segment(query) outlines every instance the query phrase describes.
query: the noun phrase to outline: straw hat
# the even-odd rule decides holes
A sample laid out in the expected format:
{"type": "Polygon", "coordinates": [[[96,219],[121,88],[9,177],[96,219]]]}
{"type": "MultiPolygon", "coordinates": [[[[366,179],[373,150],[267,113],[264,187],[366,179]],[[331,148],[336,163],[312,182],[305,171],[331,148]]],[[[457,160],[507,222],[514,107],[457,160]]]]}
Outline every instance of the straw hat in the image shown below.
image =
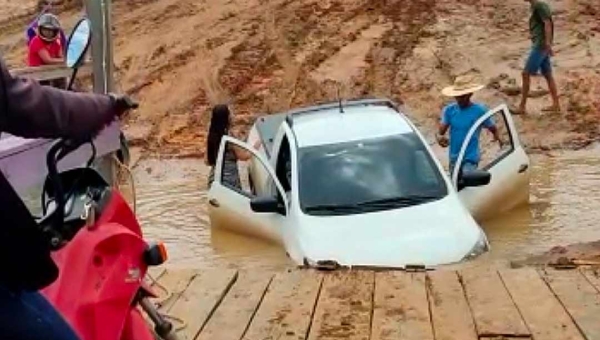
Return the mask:
{"type": "Polygon", "coordinates": [[[475,77],[471,75],[463,75],[456,78],[453,85],[447,87],[442,90],[442,94],[449,97],[457,97],[476,92],[484,88],[486,86],[480,84],[476,81],[475,77]]]}

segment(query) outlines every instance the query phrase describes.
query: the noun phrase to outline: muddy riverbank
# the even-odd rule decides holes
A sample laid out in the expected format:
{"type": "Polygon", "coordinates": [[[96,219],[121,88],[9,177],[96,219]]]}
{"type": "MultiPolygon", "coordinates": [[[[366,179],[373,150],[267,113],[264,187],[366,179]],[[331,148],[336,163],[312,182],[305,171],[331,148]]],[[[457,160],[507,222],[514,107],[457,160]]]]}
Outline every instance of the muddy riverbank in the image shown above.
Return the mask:
{"type": "MultiPolygon", "coordinates": [[[[366,0],[329,1],[315,0],[289,1],[233,0],[226,3],[194,0],[113,0],[115,59],[119,89],[138,98],[141,108],[129,117],[124,130],[133,143],[145,147],[149,153],[183,157],[202,155],[209,109],[214,103],[226,101],[234,104],[236,130],[245,131],[256,115],[333,99],[337,88],[331,82],[341,84],[343,97],[384,96],[406,104],[411,118],[432,138],[444,99],[439,90],[463,72],[474,72],[488,87],[476,96],[491,107],[501,103],[515,104],[518,100],[521,68],[529,47],[527,28],[528,4],[521,0],[498,1],[494,0],[471,1],[461,0],[370,1],[366,0]]],[[[551,0],[556,22],[555,70],[565,111],[562,115],[544,115],[539,110],[550,102],[543,79],[534,78],[529,117],[516,117],[522,139],[529,150],[547,151],[551,149],[580,148],[599,138],[600,106],[597,94],[600,87],[600,28],[593,0],[551,0]]],[[[12,68],[22,66],[25,60],[24,26],[37,2],[30,0],[20,2],[0,0],[7,10],[0,18],[0,50],[12,68]]],[[[66,10],[59,15],[68,29],[82,13],[77,10],[66,10]]]]}

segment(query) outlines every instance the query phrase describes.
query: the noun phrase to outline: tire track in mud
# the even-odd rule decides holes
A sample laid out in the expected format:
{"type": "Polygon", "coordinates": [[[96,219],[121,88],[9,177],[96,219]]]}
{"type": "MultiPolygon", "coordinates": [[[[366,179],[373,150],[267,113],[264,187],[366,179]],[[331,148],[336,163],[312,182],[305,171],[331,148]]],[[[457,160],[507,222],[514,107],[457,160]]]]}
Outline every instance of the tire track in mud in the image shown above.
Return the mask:
{"type": "MultiPolygon", "coordinates": [[[[152,118],[140,117],[155,125],[149,137],[151,147],[166,152],[176,152],[180,155],[200,155],[208,121],[210,106],[218,102],[232,102],[235,113],[235,133],[241,136],[258,114],[277,112],[294,107],[334,100],[339,87],[344,98],[363,96],[386,96],[401,103],[406,96],[410,105],[415,104],[416,121],[431,119],[441,99],[435,89],[473,61],[460,55],[472,51],[481,54],[475,47],[491,45],[515,38],[522,29],[514,30],[522,7],[514,7],[516,0],[504,6],[491,0],[474,1],[470,0],[327,0],[231,0],[219,6],[204,1],[204,8],[193,11],[185,9],[196,4],[190,0],[152,0],[154,9],[141,8],[126,16],[143,18],[140,13],[151,13],[152,20],[163,20],[160,25],[174,26],[172,41],[159,41],[150,47],[147,55],[134,54],[121,63],[122,72],[129,73],[128,89],[142,97],[159,94],[157,87],[169,92],[166,83],[184,83],[189,88],[169,95],[180,94],[185,100],[166,99],[167,105],[155,99],[150,105],[165,108],[164,112],[152,112],[152,118]],[[461,14],[473,10],[483,15],[475,24],[489,28],[476,35],[467,28],[473,24],[461,14]],[[463,34],[476,41],[465,51],[458,49],[463,34]],[[156,8],[173,10],[165,15],[157,15],[156,8]],[[345,62],[344,57],[349,55],[352,62],[345,62]],[[423,53],[427,60],[419,59],[423,53]]],[[[128,31],[142,30],[143,20],[128,26],[128,31]]]]}
{"type": "MultiPolygon", "coordinates": [[[[393,88],[398,64],[412,49],[417,44],[423,28],[435,21],[436,17],[432,10],[435,6],[434,0],[418,0],[407,3],[403,1],[389,1],[344,3],[331,1],[326,4],[309,3],[294,9],[306,25],[299,24],[289,19],[287,23],[294,26],[293,35],[286,35],[286,23],[275,23],[272,27],[282,27],[279,32],[273,32],[279,39],[271,40],[276,42],[275,51],[279,61],[284,67],[285,78],[278,95],[273,96],[278,103],[279,109],[286,109],[293,106],[306,105],[335,99],[335,92],[340,87],[344,90],[342,95],[346,97],[379,94],[381,88],[385,87],[387,94],[393,88]],[[385,24],[390,23],[394,26],[381,39],[371,51],[365,60],[370,66],[363,76],[341,84],[337,81],[320,81],[308,76],[343,49],[359,39],[362,34],[378,23],[385,24]],[[386,62],[382,62],[382,49],[387,52],[386,62]],[[291,61],[286,68],[286,59],[291,61]],[[307,51],[307,46],[315,45],[307,51]],[[328,26],[319,23],[330,23],[328,26]],[[305,49],[297,49],[300,45],[305,49]]],[[[289,7],[281,9],[290,12],[289,7]]]]}
{"type": "MultiPolygon", "coordinates": [[[[142,38],[156,42],[148,56],[141,56],[134,50],[118,65],[121,78],[125,78],[127,92],[143,98],[161,96],[167,93],[158,91],[156,87],[164,87],[168,83],[173,85],[171,97],[167,97],[165,102],[155,99],[149,103],[155,102],[167,110],[139,110],[132,119],[138,119],[149,128],[142,144],[151,149],[156,149],[179,156],[198,156],[198,140],[204,140],[204,131],[200,126],[206,126],[207,111],[210,106],[228,96],[215,78],[223,63],[216,55],[224,49],[220,54],[228,55],[227,50],[239,44],[244,38],[244,22],[230,24],[239,14],[234,6],[219,6],[215,4],[198,9],[203,4],[190,1],[162,1],[158,6],[165,11],[170,11],[168,15],[156,15],[156,9],[143,8],[124,17],[141,18],[149,11],[154,12],[149,20],[169,28],[173,32],[156,31],[160,36],[142,38]],[[227,35],[234,27],[242,38],[230,37],[227,35]],[[210,21],[200,19],[206,16],[210,17],[210,21]],[[188,42],[181,45],[182,39],[188,42]],[[159,39],[162,35],[167,39],[159,39]],[[211,27],[208,32],[205,27],[211,27]]],[[[130,31],[136,31],[141,23],[134,21],[132,26],[130,20],[126,22],[130,31]]],[[[252,7],[253,2],[249,0],[248,4],[252,7]]]]}
{"type": "MultiPolygon", "coordinates": [[[[125,58],[120,66],[120,73],[127,73],[130,68],[143,70],[129,79],[128,93],[143,95],[157,83],[172,80],[172,74],[189,69],[189,63],[196,63],[195,71],[202,74],[197,90],[191,97],[161,113],[154,113],[148,146],[182,154],[190,154],[185,150],[194,149],[193,153],[198,153],[197,142],[205,137],[200,126],[206,126],[211,103],[235,101],[236,118],[235,123],[237,130],[243,130],[252,123],[256,114],[283,110],[295,106],[311,104],[334,99],[336,87],[329,82],[316,80],[309,75],[346,46],[352,43],[380,17],[392,22],[407,20],[405,13],[418,6],[393,2],[291,1],[287,0],[275,2],[260,1],[252,7],[265,14],[257,16],[244,11],[237,15],[224,15],[218,22],[237,19],[239,32],[225,31],[194,40],[183,49],[173,52],[164,44],[157,45],[146,59],[125,58]],[[225,44],[231,55],[214,56],[215,51],[225,44]],[[401,15],[387,7],[399,7],[401,15]],[[228,37],[229,33],[236,33],[237,39],[228,37]]],[[[373,72],[372,78],[358,79],[354,84],[343,84],[353,93],[357,94],[379,88],[370,83],[376,81],[392,84],[392,74],[382,82],[377,72],[373,72]]],[[[183,17],[191,22],[187,8],[195,5],[184,1],[173,7],[175,2],[161,3],[161,7],[175,9],[170,15],[162,16],[153,15],[152,20],[172,21],[176,17],[183,17]]],[[[420,5],[426,0],[417,0],[420,5]]],[[[140,23],[134,23],[134,27],[139,27],[140,23]]]]}
{"type": "Polygon", "coordinates": [[[430,14],[435,3],[431,0],[418,0],[408,4],[398,1],[371,2],[365,1],[346,3],[339,1],[317,2],[306,2],[285,1],[273,3],[261,2],[265,7],[263,16],[255,18],[251,23],[248,38],[232,50],[232,55],[227,59],[219,72],[218,83],[235,101],[237,129],[243,129],[253,122],[254,116],[262,112],[275,112],[295,106],[312,104],[334,99],[337,86],[330,81],[319,81],[309,75],[346,46],[352,43],[376,21],[390,21],[394,28],[381,39],[380,47],[394,50],[392,59],[381,67],[373,67],[380,59],[378,54],[371,52],[367,63],[371,65],[364,77],[351,84],[341,84],[353,96],[379,90],[384,84],[387,90],[393,88],[396,64],[404,54],[409,53],[418,40],[422,28],[435,20],[435,15],[430,14]],[[412,21],[407,29],[398,29],[408,21],[412,21]],[[382,67],[391,69],[383,72],[382,67]],[[430,13],[425,16],[418,12],[430,13]]]}
{"type": "Polygon", "coordinates": [[[328,2],[300,2],[293,3],[285,2],[273,7],[265,16],[264,23],[264,32],[269,47],[277,60],[279,68],[270,74],[270,81],[271,85],[267,97],[262,102],[263,106],[262,111],[271,112],[288,109],[293,106],[310,104],[331,98],[331,92],[327,88],[327,84],[316,81],[309,76],[311,72],[345,46],[355,40],[359,32],[368,25],[340,32],[340,28],[344,28],[344,23],[352,22],[355,18],[364,15],[362,5],[348,8],[341,2],[330,1],[328,2]],[[294,15],[286,15],[286,13],[294,13],[294,15]]]}
{"type": "Polygon", "coordinates": [[[393,99],[398,102],[402,102],[400,89],[403,77],[401,70],[403,61],[412,54],[414,46],[418,45],[420,39],[427,36],[426,28],[430,27],[437,21],[436,6],[436,0],[414,0],[410,1],[396,0],[389,0],[375,3],[375,6],[380,5],[379,9],[394,26],[383,36],[379,44],[369,52],[369,59],[370,67],[367,72],[366,79],[362,93],[367,93],[372,95],[385,96],[393,99]]]}

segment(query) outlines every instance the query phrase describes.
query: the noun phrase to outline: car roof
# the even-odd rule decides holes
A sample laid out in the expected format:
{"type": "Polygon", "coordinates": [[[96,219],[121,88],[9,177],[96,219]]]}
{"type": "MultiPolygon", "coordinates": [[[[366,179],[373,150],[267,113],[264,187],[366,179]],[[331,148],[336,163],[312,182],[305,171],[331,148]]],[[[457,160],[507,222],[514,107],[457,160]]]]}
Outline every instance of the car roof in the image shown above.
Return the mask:
{"type": "Polygon", "coordinates": [[[374,102],[373,104],[355,105],[344,106],[341,113],[338,105],[324,108],[315,107],[314,111],[306,110],[296,114],[292,113],[289,120],[299,147],[323,145],[378,138],[394,135],[410,133],[414,131],[404,115],[400,113],[392,106],[374,102]]]}

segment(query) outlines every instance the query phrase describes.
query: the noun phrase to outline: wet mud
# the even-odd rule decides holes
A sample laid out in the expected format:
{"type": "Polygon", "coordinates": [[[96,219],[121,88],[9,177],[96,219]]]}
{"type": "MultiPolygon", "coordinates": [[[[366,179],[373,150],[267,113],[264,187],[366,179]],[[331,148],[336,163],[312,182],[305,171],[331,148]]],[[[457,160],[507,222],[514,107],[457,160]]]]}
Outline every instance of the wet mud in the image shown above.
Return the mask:
{"type": "MultiPolygon", "coordinates": [[[[236,115],[235,131],[243,136],[257,115],[335,99],[339,90],[343,97],[384,96],[406,104],[410,116],[428,136],[433,136],[440,110],[446,101],[439,93],[455,76],[468,72],[476,74],[488,87],[475,97],[491,106],[503,103],[514,105],[518,102],[520,89],[520,72],[530,44],[527,30],[528,4],[521,0],[496,1],[436,0],[321,1],[311,0],[233,0],[224,3],[192,0],[114,0],[113,4],[115,63],[120,90],[133,95],[141,102],[141,108],[130,116],[124,129],[133,144],[144,148],[149,155],[166,154],[177,157],[202,157],[210,105],[221,102],[231,103],[236,115]],[[475,16],[464,13],[480,13],[475,16]]],[[[593,0],[552,0],[556,24],[555,69],[565,113],[557,115],[542,114],[541,108],[551,103],[544,80],[538,77],[533,80],[528,116],[515,118],[523,140],[529,150],[543,153],[549,150],[583,148],[598,139],[600,115],[600,73],[599,12],[595,10],[593,0]]],[[[22,20],[32,16],[35,0],[18,2],[8,1],[0,2],[11,16],[0,17],[0,49],[11,66],[18,67],[24,64],[25,48],[22,20]]],[[[65,10],[60,15],[67,28],[82,14],[77,10],[65,10]]]]}

